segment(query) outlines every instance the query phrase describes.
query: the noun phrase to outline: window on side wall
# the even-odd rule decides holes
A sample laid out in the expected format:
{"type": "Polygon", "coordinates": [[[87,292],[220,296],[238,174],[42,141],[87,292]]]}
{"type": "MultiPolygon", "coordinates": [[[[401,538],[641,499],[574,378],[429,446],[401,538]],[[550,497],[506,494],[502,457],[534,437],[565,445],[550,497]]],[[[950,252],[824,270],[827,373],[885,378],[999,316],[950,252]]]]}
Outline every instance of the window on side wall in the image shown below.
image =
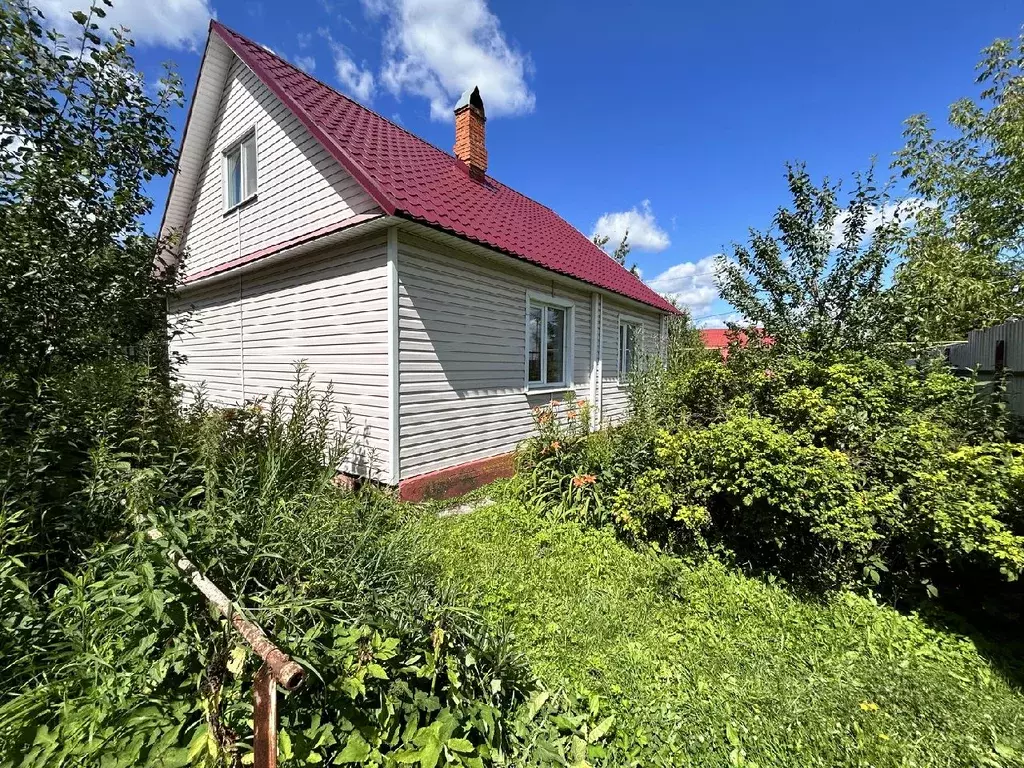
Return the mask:
{"type": "Polygon", "coordinates": [[[240,141],[224,152],[225,210],[231,210],[256,197],[257,187],[257,153],[255,132],[251,132],[240,141]]]}
{"type": "Polygon", "coordinates": [[[572,302],[553,297],[529,295],[527,304],[526,355],[527,389],[566,388],[571,387],[571,348],[572,302]]]}
{"type": "Polygon", "coordinates": [[[638,319],[626,318],[620,318],[619,335],[618,369],[620,380],[625,381],[636,366],[641,352],[642,336],[642,324],[638,319]]]}

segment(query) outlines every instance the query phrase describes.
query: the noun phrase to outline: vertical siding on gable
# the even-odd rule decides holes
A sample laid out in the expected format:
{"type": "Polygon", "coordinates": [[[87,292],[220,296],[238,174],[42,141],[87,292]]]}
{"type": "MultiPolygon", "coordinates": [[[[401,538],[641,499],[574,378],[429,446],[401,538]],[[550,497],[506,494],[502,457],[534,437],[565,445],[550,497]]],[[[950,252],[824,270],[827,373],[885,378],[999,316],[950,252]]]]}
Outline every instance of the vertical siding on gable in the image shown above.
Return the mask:
{"type": "Polygon", "coordinates": [[[618,372],[620,315],[643,319],[643,353],[654,354],[660,349],[661,329],[660,315],[653,312],[647,313],[618,302],[605,296],[602,322],[603,334],[601,355],[603,361],[602,382],[603,390],[602,413],[602,424],[614,424],[626,419],[629,402],[627,387],[625,381],[620,381],[618,372]]]}
{"type": "Polygon", "coordinates": [[[525,324],[527,291],[536,291],[574,300],[574,332],[573,355],[574,387],[580,398],[589,395],[591,295],[562,286],[551,280],[543,280],[400,233],[398,252],[400,353],[400,443],[401,477],[405,478],[508,452],[533,432],[531,408],[561,395],[557,393],[525,393],[525,324]]]}
{"type": "Polygon", "coordinates": [[[224,406],[289,389],[294,381],[296,361],[304,360],[320,392],[332,384],[339,426],[349,412],[353,453],[344,469],[365,475],[383,476],[388,458],[387,316],[385,243],[383,234],[351,246],[332,248],[218,282],[211,287],[182,291],[171,308],[172,316],[186,313],[194,306],[194,318],[204,321],[181,339],[172,343],[172,350],[189,356],[179,375],[184,384],[194,387],[205,383],[213,401],[224,406]]]}
{"type": "Polygon", "coordinates": [[[288,110],[237,57],[224,90],[216,122],[205,156],[184,237],[186,274],[195,274],[228,261],[339,222],[354,215],[378,211],[378,207],[357,182],[329,154],[288,110]],[[226,214],[223,189],[223,152],[255,127],[257,143],[257,199],[226,214]]]}

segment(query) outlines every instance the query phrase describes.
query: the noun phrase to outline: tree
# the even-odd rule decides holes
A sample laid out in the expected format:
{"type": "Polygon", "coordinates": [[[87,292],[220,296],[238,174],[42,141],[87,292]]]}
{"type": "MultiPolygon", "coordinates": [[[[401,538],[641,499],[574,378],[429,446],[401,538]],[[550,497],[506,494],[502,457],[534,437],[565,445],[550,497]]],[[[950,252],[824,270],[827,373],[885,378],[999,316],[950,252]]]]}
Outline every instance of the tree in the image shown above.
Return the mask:
{"type": "Polygon", "coordinates": [[[141,218],[152,209],[152,201],[143,193],[146,181],[173,171],[175,156],[168,111],[182,96],[179,79],[169,72],[151,97],[128,51],[132,43],[123,29],[101,34],[97,21],[106,15],[101,5],[71,14],[80,27],[79,38],[71,42],[49,28],[41,13],[23,0],[0,2],[0,286],[0,362],[19,377],[33,378],[96,358],[137,343],[152,331],[162,333],[162,307],[169,281],[155,274],[152,267],[157,244],[142,229],[141,218]]]}
{"type": "Polygon", "coordinates": [[[917,345],[962,338],[968,330],[994,324],[1024,313],[1024,293],[1022,289],[1024,245],[1024,35],[1015,41],[997,40],[983,51],[977,83],[983,86],[978,100],[964,98],[953,105],[948,118],[954,135],[940,140],[926,115],[914,115],[906,122],[905,145],[897,154],[894,164],[909,181],[911,191],[937,204],[937,209],[922,211],[906,246],[904,261],[895,274],[891,301],[897,319],[905,327],[907,338],[917,345]]]}
{"type": "Polygon", "coordinates": [[[880,312],[886,270],[897,253],[901,230],[899,208],[890,204],[885,193],[875,188],[873,169],[858,177],[845,209],[838,204],[839,185],[826,181],[816,187],[803,165],[788,164],[787,181],[793,204],[778,210],[771,230],[762,233],[751,228],[749,245],[735,244],[732,259],[720,255],[717,265],[721,295],[745,317],[752,327],[757,327],[774,340],[774,348],[780,352],[830,357],[845,351],[881,351],[892,339],[892,329],[880,312]]]}
{"type": "Polygon", "coordinates": [[[920,113],[908,119],[904,135],[906,144],[897,154],[894,164],[910,182],[911,191],[938,203],[949,219],[956,222],[958,235],[969,245],[990,253],[1008,249],[1019,252],[1024,242],[1024,34],[1015,41],[998,40],[983,50],[977,81],[983,88],[977,101],[967,98],[959,100],[950,109],[949,124],[956,136],[939,140],[927,116],[920,113]]]}
{"type": "MultiPolygon", "coordinates": [[[[628,240],[630,230],[626,229],[621,240],[611,255],[619,264],[625,267],[627,257],[631,250],[631,245],[628,240]]],[[[593,238],[593,242],[604,250],[610,239],[611,238],[607,235],[594,234],[593,238]]],[[[629,268],[632,274],[639,276],[638,266],[634,262],[629,268]]]]}
{"type": "Polygon", "coordinates": [[[690,311],[681,305],[676,297],[666,295],[666,299],[681,313],[668,318],[668,345],[666,358],[668,372],[673,375],[677,375],[690,369],[701,361],[720,359],[720,353],[716,350],[706,349],[700,329],[694,324],[690,311]]]}
{"type": "Polygon", "coordinates": [[[963,339],[968,331],[1000,323],[1009,317],[1024,314],[1024,294],[1020,291],[1022,270],[1019,257],[999,255],[977,245],[970,245],[953,224],[946,221],[941,211],[930,209],[918,214],[916,223],[906,242],[902,263],[897,267],[888,297],[891,316],[914,352],[942,342],[963,339]]]}

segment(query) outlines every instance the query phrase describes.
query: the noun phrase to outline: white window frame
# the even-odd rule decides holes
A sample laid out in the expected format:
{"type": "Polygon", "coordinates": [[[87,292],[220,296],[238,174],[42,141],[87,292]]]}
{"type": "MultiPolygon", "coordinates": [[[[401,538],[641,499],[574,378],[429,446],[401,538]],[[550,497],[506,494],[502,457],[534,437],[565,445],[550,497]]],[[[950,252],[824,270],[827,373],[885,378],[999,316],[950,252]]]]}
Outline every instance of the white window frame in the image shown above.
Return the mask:
{"type": "Polygon", "coordinates": [[[259,174],[258,167],[258,141],[256,128],[253,127],[243,133],[241,137],[231,143],[222,153],[222,185],[225,214],[232,212],[254,200],[258,197],[259,174]],[[240,200],[233,204],[230,201],[230,184],[228,172],[229,157],[238,151],[241,176],[241,183],[240,200]],[[246,160],[247,144],[252,141],[252,150],[256,156],[256,161],[253,165],[256,169],[256,177],[252,193],[246,197],[245,192],[247,187],[248,173],[246,160]]]}
{"type": "Polygon", "coordinates": [[[524,320],[524,390],[530,393],[551,392],[561,392],[574,388],[574,371],[573,348],[575,313],[575,302],[570,299],[528,290],[524,320]],[[529,325],[531,310],[535,307],[549,307],[564,310],[565,314],[563,345],[563,382],[546,383],[547,353],[546,314],[542,314],[541,345],[540,353],[541,367],[541,380],[531,382],[529,376],[529,325]]]}
{"type": "Polygon", "coordinates": [[[618,360],[617,364],[618,380],[620,384],[628,384],[629,372],[624,369],[625,345],[627,329],[631,327],[636,329],[639,348],[634,350],[634,360],[637,353],[643,353],[645,327],[643,319],[636,316],[620,313],[618,327],[618,360]]]}

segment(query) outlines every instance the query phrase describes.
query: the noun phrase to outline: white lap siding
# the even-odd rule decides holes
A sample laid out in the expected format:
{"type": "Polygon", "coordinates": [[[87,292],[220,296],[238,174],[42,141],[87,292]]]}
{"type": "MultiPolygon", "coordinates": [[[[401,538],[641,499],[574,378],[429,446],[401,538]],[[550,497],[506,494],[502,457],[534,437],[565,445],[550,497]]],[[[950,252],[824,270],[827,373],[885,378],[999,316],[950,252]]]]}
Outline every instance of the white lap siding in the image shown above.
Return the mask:
{"type": "Polygon", "coordinates": [[[620,422],[627,417],[629,399],[625,378],[620,379],[618,370],[620,321],[625,318],[634,323],[636,318],[642,320],[643,333],[642,340],[644,354],[654,354],[658,352],[661,335],[661,315],[639,311],[635,307],[620,303],[609,297],[605,297],[602,324],[603,328],[602,351],[603,366],[602,381],[603,388],[602,407],[602,424],[614,424],[620,422]]]}
{"type": "Polygon", "coordinates": [[[233,404],[289,389],[294,380],[296,362],[304,361],[320,392],[332,384],[339,429],[348,419],[353,449],[347,471],[384,478],[388,460],[387,307],[385,235],[381,235],[355,245],[331,249],[287,261],[237,277],[227,277],[207,288],[185,289],[171,306],[172,320],[192,310],[191,331],[172,343],[172,350],[188,356],[178,375],[182,383],[191,387],[204,385],[218,404],[233,404]]]}
{"type": "Polygon", "coordinates": [[[400,473],[402,479],[511,451],[534,430],[530,408],[562,396],[562,392],[525,393],[525,321],[528,290],[573,301],[573,366],[575,390],[581,398],[589,394],[591,359],[590,334],[591,294],[561,285],[554,279],[542,279],[400,233],[398,247],[399,307],[400,473]]]}
{"type": "Polygon", "coordinates": [[[215,284],[184,292],[175,297],[169,304],[169,320],[172,328],[177,328],[177,334],[169,344],[172,355],[182,357],[185,361],[180,367],[178,381],[186,387],[184,394],[185,401],[191,404],[200,389],[208,402],[215,405],[229,405],[241,401],[241,321],[239,297],[239,277],[234,277],[215,284]]]}
{"type": "Polygon", "coordinates": [[[348,174],[274,94],[270,92],[242,62],[234,58],[202,166],[182,244],[187,253],[184,266],[185,275],[194,275],[232,260],[339,223],[358,214],[372,213],[380,210],[361,186],[348,174]],[[257,151],[257,199],[225,213],[223,153],[255,128],[257,151]]]}

